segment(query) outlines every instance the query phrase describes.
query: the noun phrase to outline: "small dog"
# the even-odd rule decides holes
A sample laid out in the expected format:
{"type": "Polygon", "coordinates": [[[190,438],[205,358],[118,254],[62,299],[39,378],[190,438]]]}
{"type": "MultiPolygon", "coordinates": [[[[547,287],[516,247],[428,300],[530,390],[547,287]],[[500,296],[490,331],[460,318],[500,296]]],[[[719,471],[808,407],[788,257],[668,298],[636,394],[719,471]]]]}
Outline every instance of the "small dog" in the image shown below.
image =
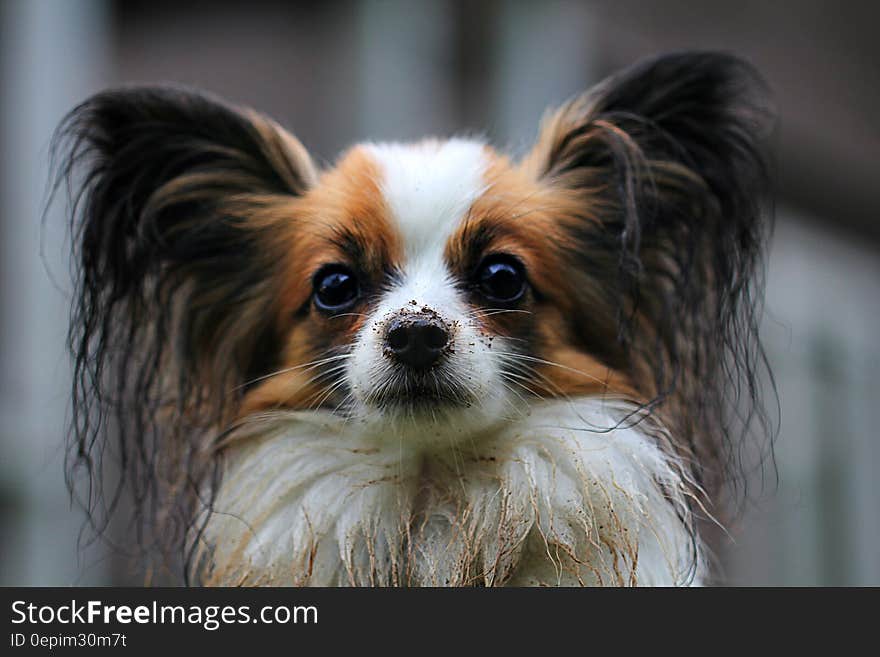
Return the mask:
{"type": "Polygon", "coordinates": [[[57,180],[71,185],[77,291],[70,336],[75,362],[71,473],[83,465],[95,488],[86,503],[94,516],[110,516],[123,491],[133,499],[134,521],[146,550],[182,550],[189,581],[228,585],[669,585],[706,583],[711,572],[700,529],[738,452],[735,443],[761,409],[758,376],[766,364],[757,335],[762,265],[769,221],[762,209],[767,190],[764,148],[771,121],[764,85],[751,67],[731,55],[681,52],[639,63],[547,116],[532,151],[515,161],[475,139],[426,140],[415,144],[362,144],[347,151],[332,169],[320,171],[295,137],[264,116],[182,88],[136,87],[99,93],[69,113],[56,136],[57,180]],[[103,455],[115,454],[122,477],[112,491],[102,490],[103,455]]]}

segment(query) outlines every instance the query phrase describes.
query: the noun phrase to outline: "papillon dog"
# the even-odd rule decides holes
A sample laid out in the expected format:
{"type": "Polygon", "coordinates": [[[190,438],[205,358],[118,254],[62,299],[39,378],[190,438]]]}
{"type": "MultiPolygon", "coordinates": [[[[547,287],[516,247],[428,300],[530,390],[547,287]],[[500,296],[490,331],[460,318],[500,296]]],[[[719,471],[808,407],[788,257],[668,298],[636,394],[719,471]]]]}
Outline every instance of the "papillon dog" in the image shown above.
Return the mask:
{"type": "Polygon", "coordinates": [[[83,467],[91,481],[88,510],[106,518],[127,495],[126,512],[145,548],[183,553],[182,576],[205,585],[672,585],[708,583],[713,572],[702,529],[712,518],[742,434],[760,409],[759,374],[766,363],[757,334],[763,257],[768,234],[765,148],[772,121],[765,85],[749,65],[723,53],[677,53],[640,62],[545,116],[532,150],[514,159],[473,138],[429,139],[414,143],[364,143],[345,152],[332,168],[319,168],[295,136],[262,115],[180,87],[132,87],[98,93],[68,114],[55,139],[57,182],[70,185],[76,291],[70,337],[75,362],[70,477],[83,467]]]}

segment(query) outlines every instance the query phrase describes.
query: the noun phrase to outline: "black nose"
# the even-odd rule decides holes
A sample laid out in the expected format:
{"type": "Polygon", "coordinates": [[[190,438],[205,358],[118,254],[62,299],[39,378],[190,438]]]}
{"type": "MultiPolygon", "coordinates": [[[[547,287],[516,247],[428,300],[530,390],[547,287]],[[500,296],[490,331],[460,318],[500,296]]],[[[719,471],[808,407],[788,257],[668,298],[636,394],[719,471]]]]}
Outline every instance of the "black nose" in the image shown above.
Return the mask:
{"type": "Polygon", "coordinates": [[[425,369],[434,364],[439,358],[448,342],[449,337],[446,328],[436,320],[430,319],[401,319],[391,322],[386,336],[386,344],[393,357],[403,364],[414,369],[425,369]]]}

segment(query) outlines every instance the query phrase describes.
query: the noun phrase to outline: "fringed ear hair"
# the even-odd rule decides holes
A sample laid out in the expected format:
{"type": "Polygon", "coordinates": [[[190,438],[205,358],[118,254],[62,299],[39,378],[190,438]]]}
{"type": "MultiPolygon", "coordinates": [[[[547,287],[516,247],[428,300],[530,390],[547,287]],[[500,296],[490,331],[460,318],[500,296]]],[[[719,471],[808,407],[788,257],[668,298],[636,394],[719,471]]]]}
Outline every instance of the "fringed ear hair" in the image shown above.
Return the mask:
{"type": "Polygon", "coordinates": [[[163,547],[182,543],[194,502],[214,467],[204,431],[234,414],[242,383],[271,369],[279,341],[270,311],[277,257],[273,250],[271,210],[305,192],[316,181],[316,170],[301,144],[269,119],[190,91],[165,88],[129,88],[98,94],[70,112],[58,130],[53,147],[59,184],[66,181],[71,189],[77,294],[72,316],[70,344],[75,360],[71,465],[84,467],[92,479],[87,509],[102,523],[112,513],[125,483],[133,496],[138,534],[159,524],[163,547]],[[102,454],[117,453],[121,470],[119,485],[102,494],[102,454]]]}
{"type": "Polygon", "coordinates": [[[729,439],[745,432],[755,416],[767,428],[759,397],[759,372],[767,365],[758,337],[762,261],[770,224],[761,209],[768,189],[764,145],[772,123],[765,86],[751,66],[732,56],[713,53],[682,53],[647,60],[605,81],[545,119],[537,144],[522,164],[534,177],[578,199],[579,215],[564,222],[569,239],[560,246],[584,288],[604,290],[604,308],[588,307],[571,319],[573,333],[583,335],[585,348],[599,350],[599,357],[626,371],[651,408],[658,410],[680,439],[683,454],[707,466],[694,470],[698,482],[714,487],[717,466],[732,466],[738,455],[729,439]],[[614,324],[603,331],[616,337],[610,345],[588,339],[603,316],[614,324]]]}

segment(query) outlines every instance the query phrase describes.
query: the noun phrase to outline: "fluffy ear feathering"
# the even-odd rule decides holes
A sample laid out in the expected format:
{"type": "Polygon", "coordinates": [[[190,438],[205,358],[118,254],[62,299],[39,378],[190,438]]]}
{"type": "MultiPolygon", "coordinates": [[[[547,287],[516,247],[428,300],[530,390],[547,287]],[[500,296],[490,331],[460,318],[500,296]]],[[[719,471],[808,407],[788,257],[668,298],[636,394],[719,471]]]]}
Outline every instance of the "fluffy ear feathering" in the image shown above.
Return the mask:
{"type": "Polygon", "coordinates": [[[124,88],[97,94],[68,114],[55,140],[58,183],[70,186],[77,291],[69,335],[75,366],[69,476],[73,487],[81,469],[91,484],[85,504],[99,532],[126,497],[132,500],[131,526],[145,555],[183,555],[185,577],[204,584],[437,585],[703,583],[710,574],[699,529],[737,472],[743,439],[769,430],[758,391],[766,362],[758,337],[762,264],[768,232],[765,145],[771,123],[764,85],[751,67],[731,55],[684,52],[641,62],[546,116],[533,150],[517,162],[472,139],[355,146],[331,169],[319,171],[299,141],[270,119],[191,90],[153,87],[124,88]]]}

